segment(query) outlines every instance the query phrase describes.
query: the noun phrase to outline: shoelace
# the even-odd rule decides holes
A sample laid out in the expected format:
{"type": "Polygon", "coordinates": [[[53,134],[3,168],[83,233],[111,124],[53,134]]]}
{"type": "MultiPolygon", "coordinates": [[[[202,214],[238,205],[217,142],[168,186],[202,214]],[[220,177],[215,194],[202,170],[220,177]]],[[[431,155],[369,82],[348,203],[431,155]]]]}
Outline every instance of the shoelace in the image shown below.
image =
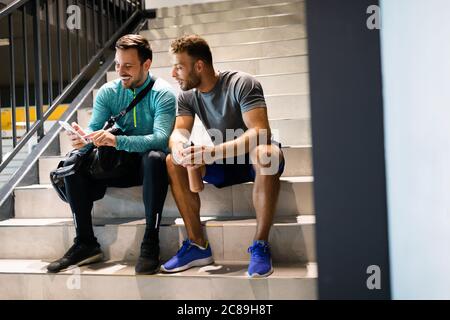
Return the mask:
{"type": "Polygon", "coordinates": [[[177,255],[183,255],[191,246],[191,242],[190,240],[186,240],[184,241],[183,242],[182,247],[178,250],[177,255]]]}
{"type": "Polygon", "coordinates": [[[266,252],[270,249],[269,248],[267,245],[256,244],[252,246],[251,245],[248,249],[248,252],[251,253],[252,256],[260,257],[264,257],[266,252]]]}

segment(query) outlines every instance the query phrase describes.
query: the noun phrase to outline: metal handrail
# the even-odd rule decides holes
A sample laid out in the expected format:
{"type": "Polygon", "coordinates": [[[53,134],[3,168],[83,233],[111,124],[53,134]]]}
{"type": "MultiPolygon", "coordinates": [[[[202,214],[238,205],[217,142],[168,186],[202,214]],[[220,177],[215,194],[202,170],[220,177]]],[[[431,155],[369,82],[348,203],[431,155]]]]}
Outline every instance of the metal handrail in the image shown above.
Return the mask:
{"type": "MultiPolygon", "coordinates": [[[[8,199],[12,192],[31,169],[32,167],[51,143],[58,135],[61,130],[61,126],[57,125],[54,125],[40,142],[36,146],[23,162],[20,168],[14,173],[12,177],[0,190],[0,208],[8,199]]],[[[103,79],[106,73],[110,68],[114,61],[114,56],[112,55],[103,65],[99,71],[96,74],[88,83],[70,105],[61,117],[61,121],[67,121],[72,117],[99,82],[99,81],[103,79]]]]}
{"type": "MultiPolygon", "coordinates": [[[[120,35],[128,28],[128,24],[125,24],[116,32],[113,38],[112,38],[106,43],[107,45],[102,49],[93,57],[88,65],[84,67],[81,71],[66,88],[54,101],[52,105],[47,110],[42,117],[42,119],[36,121],[30,129],[22,138],[18,145],[13,150],[9,155],[0,165],[0,172],[4,169],[19,151],[28,141],[39,129],[43,128],[43,124],[50,116],[62,102],[72,91],[81,81],[84,77],[89,69],[94,65],[96,61],[100,59],[108,49],[109,46],[113,44],[115,39],[120,35]]],[[[129,24],[137,16],[140,14],[136,12],[129,20],[129,24]]]]}
{"type": "Polygon", "coordinates": [[[15,11],[23,5],[33,0],[16,0],[1,10],[0,11],[0,19],[7,16],[15,11]]]}
{"type": "MultiPolygon", "coordinates": [[[[104,38],[104,28],[92,27],[95,35],[98,28],[101,33],[101,37],[94,36],[94,54],[90,59],[86,55],[87,63],[74,78],[72,75],[72,71],[69,67],[69,75],[70,83],[63,89],[61,64],[62,64],[60,23],[59,0],[53,2],[58,10],[56,14],[57,20],[57,58],[59,95],[53,100],[51,68],[48,68],[48,77],[47,88],[49,93],[48,102],[49,107],[44,114],[43,109],[43,100],[42,55],[40,33],[40,21],[39,17],[40,7],[40,0],[17,0],[0,12],[0,19],[7,16],[9,21],[11,70],[10,71],[10,82],[12,118],[12,136],[13,150],[6,159],[1,159],[0,172],[5,168],[37,131],[39,141],[44,135],[44,123],[58,106],[67,98],[86,76],[88,72],[113,44],[115,40],[119,37],[142,12],[142,1],[136,0],[125,0],[128,5],[123,7],[133,9],[126,12],[118,11],[120,15],[131,13],[127,20],[110,36],[109,25],[106,33],[108,40],[101,49],[97,49],[98,44],[95,42],[97,38],[104,38]],[[26,76],[24,85],[25,95],[24,104],[26,108],[26,131],[17,145],[16,119],[15,80],[14,47],[12,14],[18,10],[23,10],[22,14],[24,33],[26,33],[26,7],[29,3],[34,5],[33,23],[34,31],[34,46],[35,76],[34,82],[35,94],[36,122],[30,127],[28,81],[28,58],[24,55],[26,76]]],[[[99,22],[103,27],[104,23],[103,6],[104,1],[108,8],[114,6],[113,10],[116,14],[116,7],[118,3],[120,9],[124,0],[91,0],[93,20],[100,10],[99,22]]],[[[47,52],[49,56],[51,52],[50,41],[48,6],[51,0],[42,0],[46,6],[47,40],[47,52]]],[[[86,48],[88,48],[87,20],[85,23],[86,48]]],[[[71,41],[69,28],[67,38],[70,45],[71,41]]],[[[72,53],[70,50],[68,57],[70,66],[72,53]]],[[[24,52],[28,50],[24,39],[24,52]]],[[[86,16],[87,6],[85,1],[84,11],[86,16]]],[[[115,14],[113,22],[117,24],[117,18],[115,14]]],[[[77,43],[79,43],[79,33],[77,33],[77,43]]],[[[112,20],[107,16],[106,21],[112,20]]],[[[0,144],[0,158],[2,148],[0,144]]],[[[79,62],[82,57],[78,56],[79,62]]]]}
{"type": "MultiPolygon", "coordinates": [[[[70,119],[102,77],[112,65],[114,57],[111,50],[116,40],[128,30],[133,29],[135,33],[142,28],[145,22],[143,11],[143,2],[139,0],[126,0],[127,4],[121,7],[122,0],[91,0],[95,12],[99,1],[108,2],[106,6],[114,12],[114,18],[118,18],[115,10],[122,8],[127,12],[117,11],[122,16],[126,14],[125,22],[116,29],[117,20],[112,20],[106,31],[106,42],[104,42],[104,26],[99,32],[97,39],[102,42],[102,48],[97,48],[99,44],[95,44],[94,54],[79,72],[54,100],[48,103],[49,107],[44,114],[42,107],[42,96],[36,95],[36,111],[42,113],[37,115],[36,121],[31,127],[27,126],[27,131],[9,155],[0,165],[0,173],[28,142],[32,136],[38,133],[38,143],[5,185],[0,190],[0,207],[10,198],[14,189],[31,169],[32,166],[55,138],[61,129],[59,125],[54,125],[44,136],[43,131],[44,123],[56,109],[66,98],[75,93],[76,87],[80,85],[90,70],[100,65],[99,70],[72,102],[60,119],[66,121],[70,119]],[[113,35],[109,34],[109,26],[114,30],[113,35]],[[120,8],[115,7],[118,3],[120,8]],[[109,56],[105,61],[104,57],[109,56]]],[[[35,6],[36,10],[40,10],[40,0],[19,0],[12,3],[7,7],[0,11],[0,18],[10,15],[16,11],[22,9],[25,16],[25,6],[32,2],[35,6]]],[[[42,64],[38,63],[35,73],[36,86],[42,85],[42,64]]],[[[36,17],[33,22],[35,33],[39,35],[36,31],[40,25],[38,15],[33,15],[36,17]]],[[[36,61],[40,61],[40,52],[34,52],[36,61]]],[[[40,51],[40,40],[35,38],[35,43],[40,51]]],[[[26,96],[28,94],[28,83],[24,88],[26,96]]],[[[42,94],[42,87],[35,89],[42,94]]],[[[108,12],[104,7],[99,5],[103,11],[108,12]]],[[[15,105],[11,106],[15,115],[15,105]]],[[[59,38],[59,20],[57,24],[59,38]]],[[[60,80],[57,85],[62,88],[60,80]]],[[[104,19],[100,23],[105,26],[104,19]]],[[[48,6],[48,0],[43,0],[48,6]]],[[[27,123],[30,117],[27,113],[27,123]]],[[[76,3],[82,2],[77,0],[76,3]]],[[[57,42],[62,45],[61,41],[57,42]]]]}

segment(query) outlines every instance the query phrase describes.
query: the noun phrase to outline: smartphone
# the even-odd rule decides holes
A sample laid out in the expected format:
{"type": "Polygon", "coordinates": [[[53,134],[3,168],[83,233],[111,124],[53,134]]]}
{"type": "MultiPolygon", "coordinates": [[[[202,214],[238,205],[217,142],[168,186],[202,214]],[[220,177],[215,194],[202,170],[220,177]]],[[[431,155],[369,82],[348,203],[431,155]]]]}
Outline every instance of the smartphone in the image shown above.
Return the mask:
{"type": "Polygon", "coordinates": [[[88,143],[88,141],[79,133],[68,123],[64,121],[58,121],[61,126],[66,130],[78,136],[84,143],[88,143]]]}

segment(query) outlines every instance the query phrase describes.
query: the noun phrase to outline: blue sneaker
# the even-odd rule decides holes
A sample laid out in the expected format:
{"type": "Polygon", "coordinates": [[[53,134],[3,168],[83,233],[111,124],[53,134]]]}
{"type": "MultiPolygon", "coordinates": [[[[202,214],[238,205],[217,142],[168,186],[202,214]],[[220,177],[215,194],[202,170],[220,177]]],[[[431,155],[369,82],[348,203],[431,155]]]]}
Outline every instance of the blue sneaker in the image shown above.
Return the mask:
{"type": "Polygon", "coordinates": [[[207,241],[206,248],[203,248],[191,241],[188,239],[183,242],[182,247],[178,250],[177,254],[168,261],[163,265],[161,267],[161,271],[170,273],[183,271],[195,266],[203,266],[208,265],[214,262],[210,245],[209,245],[207,241]]]}
{"type": "Polygon", "coordinates": [[[250,277],[256,278],[261,277],[266,277],[273,273],[270,249],[268,242],[259,240],[253,241],[253,245],[248,248],[248,252],[251,253],[251,256],[247,274],[250,277]]]}

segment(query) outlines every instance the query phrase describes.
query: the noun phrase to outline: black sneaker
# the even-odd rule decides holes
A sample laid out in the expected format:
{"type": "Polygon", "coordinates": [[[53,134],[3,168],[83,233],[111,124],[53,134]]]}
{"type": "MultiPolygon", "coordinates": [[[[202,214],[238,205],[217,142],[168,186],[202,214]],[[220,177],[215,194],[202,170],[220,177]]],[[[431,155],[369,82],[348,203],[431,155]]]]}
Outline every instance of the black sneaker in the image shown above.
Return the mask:
{"type": "Polygon", "coordinates": [[[48,272],[55,273],[66,269],[70,266],[79,266],[93,263],[98,262],[103,260],[103,254],[98,243],[93,245],[88,245],[75,240],[73,245],[66,253],[63,257],[49,264],[47,267],[48,272]]]}
{"type": "Polygon", "coordinates": [[[139,257],[135,266],[135,273],[139,275],[145,275],[154,274],[158,272],[160,267],[160,261],[159,254],[160,252],[158,243],[151,245],[143,242],[141,245],[141,252],[139,257]]]}

